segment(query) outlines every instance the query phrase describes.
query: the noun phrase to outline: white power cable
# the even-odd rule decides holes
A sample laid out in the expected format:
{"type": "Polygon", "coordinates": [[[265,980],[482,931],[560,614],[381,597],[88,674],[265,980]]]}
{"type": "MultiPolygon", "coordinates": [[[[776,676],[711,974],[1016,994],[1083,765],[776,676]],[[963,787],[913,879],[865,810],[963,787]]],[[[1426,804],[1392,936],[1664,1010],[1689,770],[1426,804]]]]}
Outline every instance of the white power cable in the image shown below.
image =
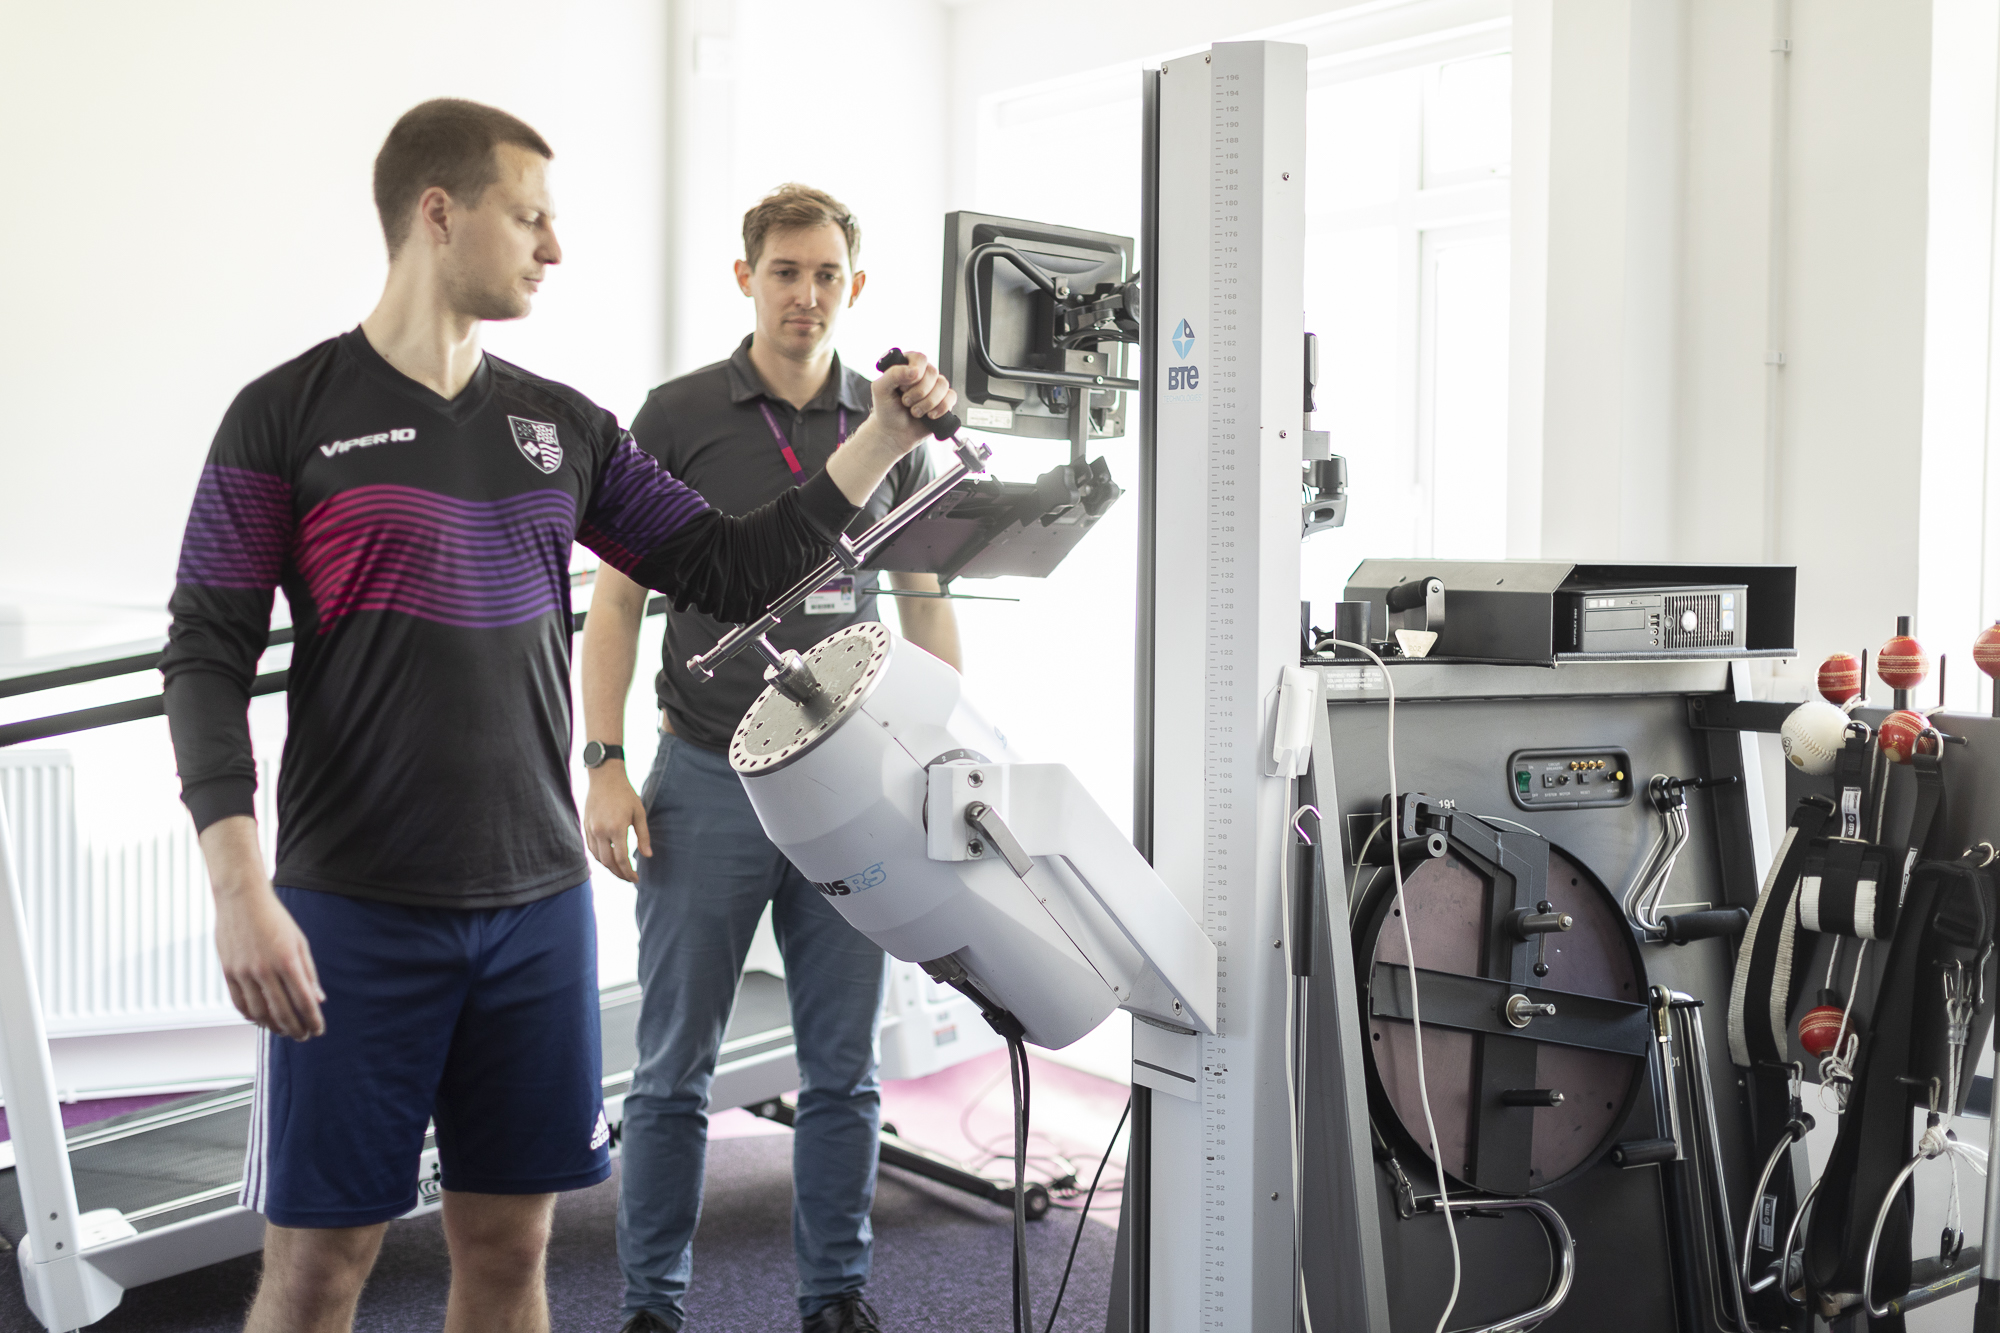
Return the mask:
{"type": "MultiPolygon", "coordinates": [[[[1449,1204],[1447,1174],[1428,1093],[1417,980],[1418,970],[1410,929],[1399,843],[1393,832],[1389,838],[1397,908],[1409,964],[1412,1027],[1415,1040],[1418,1087],[1432,1155],[1438,1174],[1438,1209],[1444,1216],[1452,1254],[1452,1283],[1449,1297],[1437,1323],[1435,1333],[1443,1333],[1459,1296],[1462,1279],[1462,1258],[1449,1204]]],[[[1361,652],[1381,670],[1387,694],[1386,741],[1391,818],[1400,792],[1396,770],[1395,747],[1395,719],[1396,697],[1392,676],[1382,659],[1369,646],[1336,639],[1335,644],[1361,652]]]]}
{"type": "MultiPolygon", "coordinates": [[[[1385,817],[1377,822],[1368,834],[1354,860],[1355,871],[1348,891],[1348,912],[1351,926],[1353,917],[1359,906],[1360,877],[1375,838],[1391,821],[1385,817]]],[[[1374,880],[1371,876],[1370,887],[1371,893],[1374,880]]]]}

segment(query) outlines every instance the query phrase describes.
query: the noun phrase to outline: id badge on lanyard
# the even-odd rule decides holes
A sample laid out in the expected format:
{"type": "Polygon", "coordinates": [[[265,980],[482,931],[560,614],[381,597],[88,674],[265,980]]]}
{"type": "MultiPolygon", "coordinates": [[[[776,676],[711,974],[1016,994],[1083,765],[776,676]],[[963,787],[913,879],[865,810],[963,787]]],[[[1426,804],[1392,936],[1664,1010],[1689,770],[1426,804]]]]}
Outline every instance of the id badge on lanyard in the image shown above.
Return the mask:
{"type": "Polygon", "coordinates": [[[831,579],[819,589],[807,595],[802,609],[806,615],[851,614],[855,612],[857,604],[855,576],[845,573],[831,579]]]}
{"type": "MultiPolygon", "coordinates": [[[[801,610],[808,615],[853,614],[857,608],[856,579],[851,573],[834,577],[821,587],[808,595],[801,610]]],[[[759,407],[789,469],[795,486],[803,484],[804,470],[768,404],[760,401],[759,407]]],[[[847,435],[847,419],[845,407],[838,408],[837,448],[844,443],[847,435]]]]}

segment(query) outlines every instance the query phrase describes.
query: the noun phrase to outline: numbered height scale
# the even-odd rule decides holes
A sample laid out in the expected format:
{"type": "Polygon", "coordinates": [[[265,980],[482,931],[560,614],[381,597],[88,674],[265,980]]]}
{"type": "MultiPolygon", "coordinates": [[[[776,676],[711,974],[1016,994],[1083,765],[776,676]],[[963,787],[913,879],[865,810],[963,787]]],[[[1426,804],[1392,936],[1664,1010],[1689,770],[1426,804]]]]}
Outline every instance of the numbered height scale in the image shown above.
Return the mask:
{"type": "MultiPolygon", "coordinates": [[[[1201,1240],[1202,1248],[1201,1327],[1218,1331],[1232,1326],[1233,1280],[1248,1281],[1250,1264],[1232,1273],[1232,1240],[1240,1247],[1247,1238],[1230,1230],[1233,1198],[1252,1183],[1231,1175],[1231,969],[1236,952],[1231,902],[1254,902],[1256,809],[1254,796],[1256,768],[1251,753],[1260,730],[1254,710],[1243,707],[1256,671],[1254,513],[1257,470],[1245,451],[1257,448],[1257,403],[1243,373],[1243,163],[1244,77],[1227,58],[1211,69],[1209,319],[1212,366],[1209,383],[1205,602],[1204,813],[1204,925],[1218,952],[1217,1034],[1203,1039],[1201,1240]]],[[[1239,911],[1245,931],[1255,926],[1253,913],[1239,911]]]]}
{"type": "Polygon", "coordinates": [[[1164,593],[1156,598],[1155,863],[1179,887],[1217,949],[1216,1031],[1183,1047],[1194,1087],[1151,1084],[1172,1097],[1154,1100],[1154,1140],[1169,1156],[1154,1159],[1150,1321],[1153,1333],[1288,1333],[1291,1326],[1292,1205],[1283,1072],[1284,956],[1275,949],[1284,782],[1264,775],[1260,754],[1266,700],[1297,655],[1298,497],[1304,226],[1302,195],[1306,50],[1298,45],[1247,41],[1165,63],[1159,81],[1156,315],[1167,351],[1157,399],[1159,531],[1184,537],[1158,544],[1154,573],[1164,593]]]}

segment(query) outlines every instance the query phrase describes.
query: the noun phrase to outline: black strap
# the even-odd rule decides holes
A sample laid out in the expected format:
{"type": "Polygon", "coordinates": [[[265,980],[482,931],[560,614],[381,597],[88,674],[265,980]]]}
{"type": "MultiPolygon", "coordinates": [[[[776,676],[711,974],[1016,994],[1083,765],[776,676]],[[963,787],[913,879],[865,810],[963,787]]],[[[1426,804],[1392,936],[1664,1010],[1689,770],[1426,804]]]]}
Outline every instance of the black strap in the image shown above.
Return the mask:
{"type": "MultiPolygon", "coordinates": [[[[1808,1229],[1805,1270],[1813,1294],[1858,1292],[1862,1283],[1869,1235],[1887,1190],[1914,1150],[1910,1111],[1931,1101],[1930,1084],[1943,1015],[1927,994],[1934,988],[1942,1000],[1941,971],[1955,963],[1977,968],[1990,965],[1991,887],[1983,874],[1960,864],[1925,862],[1915,868],[1871,1014],[1870,1031],[1863,1034],[1854,1082],[1808,1229]]],[[[1890,1208],[1877,1253],[1873,1294],[1878,1304],[1908,1292],[1911,1273],[1911,1209],[1915,1190],[1907,1181],[1890,1208]]],[[[1869,1322],[1876,1333],[1896,1333],[1904,1327],[1900,1316],[1869,1322]]],[[[1982,1019],[1967,1046],[1976,1053],[1987,1020],[1982,1019]]]]}
{"type": "Polygon", "coordinates": [[[1943,754],[1930,755],[1920,753],[1912,756],[1911,765],[1916,781],[1916,794],[1908,843],[1910,848],[1920,853],[1923,860],[1948,861],[1952,854],[1944,845],[1948,810],[1943,768],[1943,754]]]}
{"type": "Polygon", "coordinates": [[[1890,869],[1897,864],[1893,853],[1874,845],[1842,839],[1816,839],[1802,859],[1796,898],[1799,925],[1806,931],[1872,940],[1892,938],[1901,894],[1901,873],[1890,869]]]}
{"type": "Polygon", "coordinates": [[[1802,933],[1794,906],[1802,860],[1835,814],[1833,801],[1823,795],[1810,795],[1801,800],[1793,813],[1779,854],[1774,857],[1738,953],[1728,1015],[1728,1034],[1732,1061],[1748,1069],[1764,1062],[1781,1064],[1789,1058],[1789,1015],[1803,988],[1806,960],[1800,953],[1802,933]]]}

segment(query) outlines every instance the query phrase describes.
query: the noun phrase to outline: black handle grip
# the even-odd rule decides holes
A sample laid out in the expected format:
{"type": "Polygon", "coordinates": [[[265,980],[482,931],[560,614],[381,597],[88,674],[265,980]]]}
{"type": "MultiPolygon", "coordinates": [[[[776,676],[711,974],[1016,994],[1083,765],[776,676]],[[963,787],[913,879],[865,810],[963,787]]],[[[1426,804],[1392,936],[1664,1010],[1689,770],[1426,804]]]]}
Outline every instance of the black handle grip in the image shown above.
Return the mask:
{"type": "Polygon", "coordinates": [[[1385,603],[1390,612],[1408,611],[1426,604],[1431,576],[1404,581],[1388,589],[1385,595],[1385,603]]]}
{"type": "Polygon", "coordinates": [[[1714,938],[1732,938],[1740,934],[1747,926],[1749,912],[1743,907],[1691,912],[1671,915],[1663,918],[1664,939],[1675,944],[1685,944],[1694,940],[1714,938]]]}
{"type": "Polygon", "coordinates": [[[1677,1152],[1677,1145],[1673,1139],[1654,1139],[1620,1143],[1613,1148],[1610,1155],[1613,1162],[1622,1168],[1629,1169],[1673,1160],[1677,1152]]]}
{"type": "MultiPolygon", "coordinates": [[[[955,436],[962,427],[961,419],[954,413],[947,413],[942,417],[924,422],[938,440],[945,440],[955,436]]],[[[893,366],[908,364],[909,358],[900,348],[892,347],[876,364],[877,371],[882,373],[893,366]]]]}

